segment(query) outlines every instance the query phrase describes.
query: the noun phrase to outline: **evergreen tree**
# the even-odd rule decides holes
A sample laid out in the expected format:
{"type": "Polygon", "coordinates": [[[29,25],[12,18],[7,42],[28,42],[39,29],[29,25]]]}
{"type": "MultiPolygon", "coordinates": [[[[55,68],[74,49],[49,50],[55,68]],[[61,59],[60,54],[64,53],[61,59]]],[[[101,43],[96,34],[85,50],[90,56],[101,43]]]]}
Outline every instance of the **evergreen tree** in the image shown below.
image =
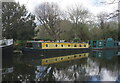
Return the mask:
{"type": "Polygon", "coordinates": [[[30,39],[34,37],[34,29],[36,25],[34,21],[35,20],[35,16],[30,13],[29,14],[24,5],[22,5],[21,7],[19,3],[11,2],[3,2],[2,5],[2,12],[3,10],[2,17],[3,29],[2,27],[3,34],[2,32],[3,37],[8,38],[6,39],[11,38],[13,38],[15,40],[25,40],[30,39]]]}

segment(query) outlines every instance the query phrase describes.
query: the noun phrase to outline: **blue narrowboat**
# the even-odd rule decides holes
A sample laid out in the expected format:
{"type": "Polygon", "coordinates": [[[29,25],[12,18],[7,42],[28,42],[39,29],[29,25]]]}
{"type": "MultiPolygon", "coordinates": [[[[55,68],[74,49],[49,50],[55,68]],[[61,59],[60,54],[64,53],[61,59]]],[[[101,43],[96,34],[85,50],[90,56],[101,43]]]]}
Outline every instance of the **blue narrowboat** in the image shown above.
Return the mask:
{"type": "Polygon", "coordinates": [[[111,38],[106,39],[108,40],[90,40],[89,42],[90,48],[97,50],[106,49],[111,49],[120,48],[120,41],[115,41],[111,38]]]}

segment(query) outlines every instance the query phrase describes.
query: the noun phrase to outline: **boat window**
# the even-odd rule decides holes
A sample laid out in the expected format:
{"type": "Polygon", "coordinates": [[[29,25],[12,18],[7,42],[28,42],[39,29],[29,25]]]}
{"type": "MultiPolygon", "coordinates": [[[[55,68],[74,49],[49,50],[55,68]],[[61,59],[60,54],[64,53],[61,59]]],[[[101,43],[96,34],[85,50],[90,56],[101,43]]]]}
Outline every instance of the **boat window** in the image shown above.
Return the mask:
{"type": "Polygon", "coordinates": [[[78,56],[81,57],[81,55],[78,56]]]}
{"type": "Polygon", "coordinates": [[[55,59],[56,61],[58,60],[56,59],[55,59]]]}
{"type": "Polygon", "coordinates": [[[106,42],[104,42],[104,46],[106,46],[106,42]]]}
{"type": "Polygon", "coordinates": [[[68,58],[69,59],[70,59],[69,55],[68,58]]]}
{"type": "Polygon", "coordinates": [[[58,46],[56,43],[56,48],[58,46]]]}
{"type": "Polygon", "coordinates": [[[48,62],[48,60],[45,61],[48,62]]]}
{"type": "Polygon", "coordinates": [[[90,42],[89,40],[89,44],[92,44],[90,42]]]}
{"type": "Polygon", "coordinates": [[[28,43],[27,42],[26,47],[32,47],[32,43],[28,43]]]}
{"type": "Polygon", "coordinates": [[[99,45],[100,46],[102,46],[102,42],[100,40],[99,45]]]}
{"type": "Polygon", "coordinates": [[[96,47],[96,41],[93,41],[93,47],[96,47]]]}
{"type": "Polygon", "coordinates": [[[82,47],[82,45],[79,45],[79,47],[82,47]]]}
{"type": "Polygon", "coordinates": [[[63,47],[63,45],[60,46],[63,47]]]}
{"type": "Polygon", "coordinates": [[[48,44],[46,44],[46,47],[48,47],[48,44]]]}
{"type": "Polygon", "coordinates": [[[63,58],[60,59],[63,60],[63,58]]]}
{"type": "Polygon", "coordinates": [[[120,46],[118,44],[117,42],[117,46],[120,46]]]}
{"type": "Polygon", "coordinates": [[[75,47],[77,47],[76,43],[74,46],[75,47]]]}
{"type": "Polygon", "coordinates": [[[86,45],[83,46],[86,47],[86,45]]]}
{"type": "Polygon", "coordinates": [[[74,59],[75,58],[78,56],[74,55],[74,59]]]}
{"type": "Polygon", "coordinates": [[[70,47],[70,45],[67,46],[70,47]]]}

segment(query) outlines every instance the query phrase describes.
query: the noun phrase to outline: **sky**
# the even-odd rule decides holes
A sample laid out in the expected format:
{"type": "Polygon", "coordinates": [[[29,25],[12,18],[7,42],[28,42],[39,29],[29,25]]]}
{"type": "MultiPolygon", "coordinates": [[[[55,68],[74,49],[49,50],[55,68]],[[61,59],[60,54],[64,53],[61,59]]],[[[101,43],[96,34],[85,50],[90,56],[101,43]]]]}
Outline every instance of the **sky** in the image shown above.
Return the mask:
{"type": "MultiPolygon", "coordinates": [[[[68,9],[66,8],[73,7],[76,5],[82,5],[83,7],[88,9],[93,15],[97,15],[102,12],[111,13],[115,11],[117,8],[118,10],[118,3],[110,4],[106,4],[108,3],[110,3],[115,0],[15,0],[17,3],[19,1],[20,4],[25,4],[27,7],[28,11],[33,12],[34,12],[34,10],[36,7],[37,6],[41,3],[44,2],[54,2],[58,4],[63,11],[65,11],[68,9]],[[108,2],[106,3],[100,3],[102,2],[108,2]]],[[[118,0],[114,1],[117,2],[117,1],[118,0]]]]}

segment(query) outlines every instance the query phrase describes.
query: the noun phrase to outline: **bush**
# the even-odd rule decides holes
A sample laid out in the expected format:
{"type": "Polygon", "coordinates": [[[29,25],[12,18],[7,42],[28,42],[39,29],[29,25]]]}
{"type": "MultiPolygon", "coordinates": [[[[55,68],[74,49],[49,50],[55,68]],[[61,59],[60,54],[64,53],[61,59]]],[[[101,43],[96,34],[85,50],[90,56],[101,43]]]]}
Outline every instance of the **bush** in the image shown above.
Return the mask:
{"type": "Polygon", "coordinates": [[[14,45],[14,49],[17,50],[21,50],[21,48],[25,46],[26,42],[27,41],[18,40],[16,41],[15,41],[14,45]]]}

